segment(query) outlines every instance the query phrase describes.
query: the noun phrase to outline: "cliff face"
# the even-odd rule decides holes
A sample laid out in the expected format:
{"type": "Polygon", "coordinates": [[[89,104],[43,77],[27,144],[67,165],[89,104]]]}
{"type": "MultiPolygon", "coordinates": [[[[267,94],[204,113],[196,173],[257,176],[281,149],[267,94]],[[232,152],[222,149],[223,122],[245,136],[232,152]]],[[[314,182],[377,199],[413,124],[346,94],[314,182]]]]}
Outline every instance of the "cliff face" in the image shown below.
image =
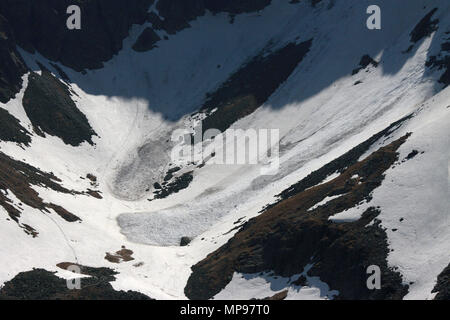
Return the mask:
{"type": "Polygon", "coordinates": [[[22,81],[21,80],[21,76],[25,73],[26,69],[25,65],[20,56],[16,50],[12,32],[6,19],[0,14],[0,61],[2,62],[0,65],[0,102],[5,103],[10,99],[14,97],[16,92],[20,89],[22,81]]]}
{"type": "Polygon", "coordinates": [[[164,29],[171,34],[189,26],[189,21],[193,20],[198,17],[204,15],[207,9],[213,13],[226,12],[232,15],[248,12],[252,12],[260,10],[271,4],[271,0],[252,0],[248,1],[234,0],[159,0],[156,7],[160,15],[164,20],[160,22],[160,27],[164,29]]]}
{"type": "Polygon", "coordinates": [[[114,54],[121,50],[123,39],[128,36],[132,24],[142,24],[147,21],[151,21],[154,29],[164,29],[168,34],[173,34],[189,26],[189,22],[204,14],[208,10],[214,13],[223,12],[235,14],[260,10],[270,4],[271,0],[231,1],[215,0],[211,1],[201,0],[159,0],[156,5],[159,15],[154,12],[148,13],[149,8],[156,0],[134,0],[130,1],[116,0],[2,0],[0,4],[0,57],[3,62],[0,66],[0,102],[5,103],[17,93],[21,86],[21,77],[27,69],[16,49],[16,45],[32,53],[38,52],[48,59],[59,62],[77,71],[101,68],[104,62],[112,58],[114,54]],[[68,30],[66,26],[68,15],[66,11],[69,5],[77,5],[81,8],[82,16],[82,30],[68,30]]]}
{"type": "Polygon", "coordinates": [[[19,46],[30,52],[37,51],[47,58],[60,62],[78,71],[87,68],[101,68],[102,62],[109,59],[122,48],[122,41],[127,35],[132,24],[139,24],[145,22],[148,7],[152,4],[154,0],[134,0],[131,4],[127,1],[115,0],[90,0],[86,1],[76,0],[46,0],[37,2],[29,0],[7,0],[0,3],[0,10],[8,22],[15,36],[19,46]],[[67,15],[66,10],[72,4],[80,5],[82,13],[82,30],[67,30],[66,23],[67,15]]]}

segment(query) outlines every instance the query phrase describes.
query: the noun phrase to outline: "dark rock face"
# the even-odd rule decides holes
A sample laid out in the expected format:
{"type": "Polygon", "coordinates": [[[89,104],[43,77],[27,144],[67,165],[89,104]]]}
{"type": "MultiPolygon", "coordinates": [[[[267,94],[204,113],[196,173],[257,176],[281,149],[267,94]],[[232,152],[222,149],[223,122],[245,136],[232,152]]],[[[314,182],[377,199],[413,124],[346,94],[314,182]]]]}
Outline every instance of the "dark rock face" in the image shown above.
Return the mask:
{"type": "Polygon", "coordinates": [[[142,24],[146,20],[147,10],[154,0],[133,0],[132,2],[119,0],[46,0],[39,1],[28,0],[2,0],[0,4],[0,10],[8,21],[14,33],[18,45],[30,52],[37,51],[50,60],[58,61],[78,71],[85,69],[101,68],[103,62],[108,60],[122,48],[122,41],[127,35],[132,24],[142,24]],[[66,12],[68,5],[78,5],[81,9],[82,30],[68,30],[66,26],[68,16],[66,12]]]}
{"type": "Polygon", "coordinates": [[[366,68],[370,65],[374,66],[372,67],[376,67],[378,66],[378,62],[377,62],[372,58],[368,55],[364,55],[361,59],[359,65],[359,67],[353,70],[352,75],[354,75],[358,73],[362,70],[366,68]]]}
{"type": "Polygon", "coordinates": [[[269,209],[280,202],[304,191],[318,184],[326,179],[330,175],[336,172],[343,173],[349,165],[350,166],[355,165],[360,157],[377,141],[382,138],[386,137],[403,123],[410,119],[413,115],[409,115],[395,122],[385,129],[381,131],[343,155],[327,164],[321,168],[313,172],[297,183],[291,186],[276,196],[280,199],[280,201],[266,207],[265,210],[269,209]]]}
{"type": "Polygon", "coordinates": [[[32,141],[27,130],[21,126],[19,120],[13,116],[7,111],[1,108],[0,109],[0,140],[5,141],[15,142],[21,144],[27,145],[32,141]]]}
{"type": "Polygon", "coordinates": [[[419,22],[415,27],[411,33],[410,35],[411,39],[410,38],[411,42],[415,43],[428,36],[432,33],[437,30],[437,25],[440,21],[438,19],[432,20],[432,17],[434,14],[438,9],[434,8],[421,20],[419,22]]]}
{"type": "MultiPolygon", "coordinates": [[[[189,22],[205,14],[206,10],[208,10],[215,14],[221,12],[226,12],[232,14],[237,14],[262,10],[271,3],[271,0],[253,0],[249,1],[235,0],[159,0],[156,7],[160,15],[163,19],[160,24],[161,28],[166,30],[169,34],[173,34],[181,30],[190,26],[189,22]]],[[[156,22],[153,15],[151,19],[156,22]]]]}
{"type": "MultiPolygon", "coordinates": [[[[440,70],[445,70],[438,81],[446,86],[450,85],[450,43],[448,37],[441,45],[441,51],[438,55],[434,56],[430,56],[430,57],[426,63],[426,66],[430,68],[440,70]]],[[[449,35],[449,32],[445,33],[449,35]]]]}
{"type": "MultiPolygon", "coordinates": [[[[50,60],[63,62],[63,64],[76,70],[101,68],[103,62],[108,60],[122,48],[122,41],[128,35],[131,24],[142,24],[150,17],[147,13],[148,8],[153,4],[155,0],[135,0],[131,1],[115,0],[42,0],[38,2],[31,0],[3,0],[0,4],[0,10],[10,25],[19,46],[30,52],[37,51],[50,60]],[[68,17],[66,10],[69,5],[78,5],[81,9],[82,30],[67,30],[66,21],[68,17]]],[[[159,19],[163,28],[171,34],[189,26],[188,22],[204,14],[206,9],[216,12],[222,12],[239,13],[259,10],[270,4],[270,0],[259,0],[245,1],[233,0],[229,1],[221,0],[206,1],[202,0],[159,0],[156,7],[163,19],[159,19]]]]}
{"type": "Polygon", "coordinates": [[[438,277],[436,286],[434,288],[432,292],[435,293],[435,292],[439,293],[435,296],[435,300],[450,300],[450,263],[442,272],[438,277]]]}
{"type": "MultiPolygon", "coordinates": [[[[205,14],[206,9],[216,12],[227,12],[234,14],[259,10],[270,4],[271,0],[253,0],[249,1],[231,0],[158,0],[157,7],[162,19],[154,13],[146,13],[155,0],[135,0],[131,1],[111,0],[1,0],[0,5],[0,60],[5,63],[0,64],[0,102],[5,103],[15,96],[20,89],[22,84],[21,77],[28,69],[16,49],[16,45],[32,53],[38,52],[50,60],[59,62],[77,71],[102,68],[104,62],[109,60],[122,49],[122,41],[128,36],[130,27],[134,24],[142,24],[148,21],[152,22],[153,29],[165,29],[170,35],[190,26],[189,22],[205,14]],[[81,30],[68,30],[66,23],[69,16],[66,12],[69,5],[78,5],[81,9],[81,30]]],[[[152,48],[159,38],[152,29],[147,29],[133,48],[137,51],[146,51],[152,48]]],[[[62,79],[67,77],[61,74],[62,79]]]]}
{"type": "Polygon", "coordinates": [[[202,125],[203,133],[207,130],[212,128],[217,129],[223,132],[232,124],[241,118],[251,114],[265,102],[291,74],[294,70],[307,54],[312,44],[312,40],[297,44],[291,43],[276,51],[264,56],[264,52],[254,58],[247,64],[236,72],[217,90],[209,96],[202,109],[208,112],[217,108],[217,110],[204,119],[202,125]],[[270,77],[266,76],[270,73],[270,77]]]}
{"type": "Polygon", "coordinates": [[[137,51],[138,52],[143,52],[148,51],[156,47],[155,44],[161,39],[155,32],[152,28],[146,28],[139,37],[135,44],[133,46],[133,50],[137,51]]]}
{"type": "Polygon", "coordinates": [[[20,55],[16,49],[12,31],[5,18],[0,14],[0,59],[1,63],[0,68],[0,103],[5,103],[9,101],[9,99],[13,98],[20,89],[22,84],[22,80],[21,78],[27,69],[20,55]]]}
{"type": "Polygon", "coordinates": [[[187,188],[193,180],[193,171],[187,172],[175,178],[173,182],[167,183],[173,177],[172,173],[169,172],[164,179],[165,181],[162,186],[158,184],[155,184],[155,199],[162,199],[167,197],[172,194],[180,191],[187,188]]]}
{"type": "Polygon", "coordinates": [[[86,117],[77,107],[71,98],[69,88],[57,79],[47,70],[43,70],[41,76],[33,72],[29,77],[29,83],[24,95],[23,102],[23,106],[37,133],[44,136],[44,132],[50,135],[56,136],[62,139],[65,143],[76,147],[85,141],[93,145],[92,136],[96,134],[91,127],[86,117]]]}
{"type": "MultiPolygon", "coordinates": [[[[339,291],[338,299],[401,299],[407,292],[407,286],[403,286],[401,275],[387,266],[388,247],[386,234],[376,217],[380,212],[378,208],[370,208],[364,212],[359,220],[350,222],[336,223],[327,219],[334,214],[351,208],[364,201],[370,200],[371,192],[381,184],[384,177],[384,173],[398,158],[397,149],[407,140],[408,135],[375,152],[364,160],[344,163],[345,159],[359,159],[355,157],[373,144],[366,143],[353,149],[336,161],[315,172],[287,190],[284,194],[283,200],[269,207],[259,216],[252,219],[226,244],[192,267],[192,273],[185,288],[186,296],[192,299],[209,299],[222,290],[231,280],[234,272],[253,273],[273,271],[278,275],[288,277],[302,272],[307,263],[314,264],[308,273],[312,276],[318,276],[332,288],[339,291]],[[367,275],[366,270],[371,264],[381,267],[381,290],[369,290],[366,285],[367,275]],[[320,184],[329,174],[333,173],[338,165],[342,165],[341,175],[326,183],[320,184]],[[336,195],[341,196],[319,207],[308,210],[324,198],[336,195]]],[[[394,125],[374,137],[382,138],[397,126],[394,125]]],[[[368,139],[373,142],[378,140],[368,139]]]]}
{"type": "Polygon", "coordinates": [[[40,186],[54,190],[58,192],[70,194],[77,194],[77,192],[67,189],[59,184],[61,181],[51,173],[47,173],[23,162],[15,160],[1,152],[0,153],[0,205],[5,209],[8,214],[9,218],[16,222],[26,233],[34,237],[38,234],[35,229],[20,222],[21,208],[13,205],[9,199],[7,194],[11,193],[24,204],[33,208],[40,210],[45,213],[50,213],[48,209],[52,209],[65,220],[69,222],[80,221],[78,217],[59,206],[52,203],[46,203],[31,186],[40,186]]]}
{"type": "Polygon", "coordinates": [[[227,12],[232,14],[236,14],[252,12],[262,10],[271,3],[271,0],[252,0],[248,1],[236,0],[214,0],[212,1],[206,1],[206,8],[214,13],[223,12],[227,12]]]}
{"type": "MultiPolygon", "coordinates": [[[[81,280],[81,290],[72,290],[68,289],[66,280],[59,278],[52,273],[43,269],[35,269],[31,271],[20,273],[10,281],[6,282],[4,286],[0,290],[0,300],[150,300],[150,298],[138,292],[132,291],[115,291],[110,283],[115,280],[116,271],[106,268],[92,268],[81,266],[82,274],[90,275],[90,278],[85,278],[81,280]]],[[[63,268],[67,264],[61,264],[63,268]]]]}
{"type": "Polygon", "coordinates": [[[191,238],[187,237],[182,237],[180,241],[180,246],[186,246],[191,242],[191,238]]]}
{"type": "Polygon", "coordinates": [[[196,19],[196,18],[205,14],[205,0],[159,0],[156,7],[161,17],[163,17],[162,28],[170,34],[174,34],[179,31],[185,28],[190,27],[189,21],[196,19]]]}

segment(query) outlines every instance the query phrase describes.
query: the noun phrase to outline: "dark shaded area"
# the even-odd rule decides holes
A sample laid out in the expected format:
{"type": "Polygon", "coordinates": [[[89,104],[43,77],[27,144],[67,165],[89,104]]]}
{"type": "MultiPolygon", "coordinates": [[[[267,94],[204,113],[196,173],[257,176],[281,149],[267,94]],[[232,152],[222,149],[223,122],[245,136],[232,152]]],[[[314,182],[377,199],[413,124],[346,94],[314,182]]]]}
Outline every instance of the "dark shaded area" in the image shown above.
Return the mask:
{"type": "MultiPolygon", "coordinates": [[[[11,280],[5,283],[4,287],[0,288],[0,300],[149,300],[149,297],[138,292],[132,291],[115,291],[110,282],[115,280],[116,272],[111,269],[105,268],[93,268],[80,266],[83,274],[92,276],[91,277],[81,279],[81,290],[71,290],[67,288],[67,281],[58,277],[52,272],[47,271],[43,269],[35,269],[31,271],[20,273],[11,280]]],[[[66,269],[71,263],[64,263],[59,265],[62,269],[66,269]]]]}
{"type": "Polygon", "coordinates": [[[92,136],[96,135],[84,114],[80,112],[73,100],[68,87],[53,76],[49,71],[44,69],[41,76],[36,73],[29,74],[29,83],[24,95],[23,102],[23,106],[28,117],[32,123],[35,131],[38,135],[45,136],[44,132],[50,135],[59,137],[67,144],[77,146],[86,141],[92,145],[92,136]]]}
{"type": "Polygon", "coordinates": [[[372,58],[368,55],[364,55],[361,59],[359,65],[360,66],[352,71],[352,75],[354,75],[358,73],[362,70],[366,68],[370,65],[371,65],[376,68],[377,66],[378,68],[378,62],[377,62],[372,58]]]}
{"type": "MultiPolygon", "coordinates": [[[[231,280],[234,272],[253,273],[272,271],[281,276],[288,277],[302,272],[305,266],[310,263],[314,265],[309,271],[309,275],[318,276],[332,288],[340,292],[338,299],[401,299],[407,292],[407,286],[403,286],[401,275],[387,266],[388,247],[386,234],[376,218],[380,212],[378,208],[372,207],[365,211],[359,221],[336,223],[327,220],[330,216],[355,206],[364,201],[370,201],[372,191],[381,185],[384,178],[384,173],[398,158],[397,149],[407,140],[407,135],[381,148],[362,161],[350,162],[378,140],[373,138],[350,151],[347,157],[349,161],[342,170],[340,176],[326,183],[317,185],[324,179],[313,179],[312,176],[325,177],[334,172],[337,164],[329,164],[308,176],[287,192],[290,196],[267,209],[259,216],[248,221],[239,232],[223,246],[192,267],[192,273],[185,288],[185,294],[191,299],[209,299],[222,290],[231,280]],[[366,285],[367,276],[366,269],[371,265],[377,265],[381,268],[382,286],[380,290],[369,290],[366,285]],[[324,198],[337,195],[341,196],[312,210],[308,210],[324,198]],[[309,185],[308,190],[301,187],[309,185]],[[356,179],[351,177],[358,175],[356,179]]],[[[388,134],[392,129],[388,128],[376,136],[380,138],[388,134]]]]}
{"type": "Polygon", "coordinates": [[[180,240],[180,246],[185,246],[190,245],[188,244],[192,241],[191,238],[187,237],[182,237],[180,240]]]}
{"type": "Polygon", "coordinates": [[[393,123],[388,127],[360,144],[343,155],[339,157],[317,170],[313,172],[297,183],[291,186],[276,196],[281,200],[273,204],[267,206],[264,210],[267,210],[280,202],[304,191],[322,182],[330,175],[337,172],[342,174],[348,167],[356,164],[359,158],[375,143],[382,138],[388,136],[406,121],[413,117],[409,115],[393,123]]]}
{"type": "Polygon", "coordinates": [[[80,194],[72,190],[69,190],[60,185],[61,180],[51,173],[47,173],[23,162],[15,160],[0,151],[0,204],[7,212],[10,218],[18,224],[28,235],[37,236],[37,232],[31,227],[20,223],[21,210],[14,206],[8,196],[9,193],[13,193],[15,197],[24,204],[36,209],[40,210],[45,213],[50,213],[49,209],[52,209],[65,220],[70,222],[79,221],[80,219],[60,206],[50,203],[46,203],[31,186],[38,186],[48,188],[62,193],[73,194],[80,194]]]}
{"type": "MultiPolygon", "coordinates": [[[[122,41],[128,36],[130,28],[133,24],[142,24],[152,17],[147,14],[148,8],[156,1],[152,0],[134,0],[130,1],[114,0],[3,0],[0,3],[0,11],[10,25],[19,46],[32,53],[37,51],[50,60],[59,62],[78,71],[101,68],[105,62],[122,49],[122,41]],[[77,5],[81,8],[82,16],[82,30],[67,30],[66,21],[69,15],[65,12],[70,5],[77,5]]],[[[188,22],[204,14],[206,9],[216,12],[242,13],[259,10],[270,4],[270,0],[254,0],[250,1],[230,0],[159,0],[156,7],[163,19],[159,19],[162,28],[172,34],[189,26],[188,22]]]]}
{"type": "MultiPolygon", "coordinates": [[[[64,24],[68,14],[64,13],[70,0],[44,0],[37,2],[30,0],[5,0],[0,3],[0,10],[10,25],[18,44],[27,50],[32,52],[37,51],[47,58],[57,61],[78,71],[95,68],[101,68],[103,62],[108,60],[121,49],[123,40],[128,33],[129,27],[134,23],[152,22],[152,29],[164,29],[175,32],[183,28],[189,27],[189,22],[204,14],[208,9],[214,13],[227,12],[231,16],[245,12],[253,12],[263,9],[270,4],[270,0],[227,1],[221,0],[159,0],[157,4],[161,17],[157,16],[154,11],[148,14],[147,10],[154,0],[135,0],[131,1],[111,0],[80,0],[70,1],[70,4],[80,4],[83,13],[82,18],[83,29],[79,31],[68,31],[64,24]]],[[[295,95],[295,101],[303,101],[316,94],[330,85],[333,81],[346,75],[353,67],[354,62],[342,61],[339,68],[329,68],[327,77],[316,78],[313,87],[299,85],[300,94],[295,95]]],[[[89,85],[80,84],[85,92],[96,95],[149,98],[145,90],[121,90],[104,88],[100,89],[89,85]]],[[[383,60],[383,72],[390,74],[395,74],[414,52],[411,47],[410,53],[399,60],[383,60]]],[[[294,101],[293,96],[278,100],[273,103],[272,108],[279,108],[294,101]]],[[[168,121],[177,121],[181,115],[173,116],[173,111],[167,112],[158,107],[156,112],[161,112],[168,121]]],[[[4,86],[0,83],[0,88],[11,91],[16,92],[18,87],[4,86]]],[[[314,6],[321,1],[311,0],[307,2],[314,6]]],[[[251,101],[242,101],[245,110],[245,105],[251,104],[251,101]]],[[[64,80],[64,72],[57,71],[64,80]]],[[[201,70],[198,72],[213,72],[213,70],[201,70]]],[[[322,63],[335,63],[329,60],[322,63]]],[[[355,25],[361,23],[356,20],[355,25]]],[[[421,34],[416,31],[412,34],[421,34]]],[[[293,10],[297,7],[292,5],[293,10]]],[[[421,29],[416,26],[415,30],[421,29]]],[[[1,73],[3,66],[0,66],[1,73]]],[[[382,44],[379,49],[383,49],[382,44]]]]}
{"type": "Polygon", "coordinates": [[[419,22],[414,28],[410,34],[410,41],[414,44],[411,44],[405,53],[410,53],[416,43],[425,38],[429,36],[438,29],[438,25],[439,21],[438,19],[432,20],[432,17],[438,9],[434,8],[422,18],[419,22]]]}
{"type": "Polygon", "coordinates": [[[222,132],[229,128],[231,124],[244,117],[252,113],[264,103],[278,88],[287,79],[309,51],[312,44],[312,39],[301,43],[291,43],[278,50],[266,55],[268,52],[263,52],[259,55],[255,57],[231,76],[222,86],[213,93],[209,94],[207,99],[202,108],[203,111],[210,112],[217,108],[217,110],[207,116],[202,123],[203,134],[207,129],[217,129],[222,132]]]}
{"type": "Polygon", "coordinates": [[[141,34],[132,48],[134,50],[138,52],[145,52],[150,50],[156,47],[156,43],[161,39],[155,32],[152,28],[146,28],[141,34]]]}
{"type": "Polygon", "coordinates": [[[20,89],[22,84],[22,77],[27,70],[22,58],[16,49],[15,42],[12,31],[6,19],[0,13],[0,92],[0,102],[5,103],[9,101],[9,99],[14,98],[16,94],[20,89]]]}
{"type": "Polygon", "coordinates": [[[442,272],[438,277],[437,282],[432,292],[433,293],[437,292],[439,293],[435,296],[435,300],[450,300],[450,263],[442,272]]]}
{"type": "Polygon", "coordinates": [[[433,17],[434,13],[439,9],[435,8],[425,15],[425,16],[415,27],[410,34],[410,41],[414,43],[416,43],[426,37],[430,36],[433,32],[437,30],[439,21],[438,19],[432,20],[432,15],[433,17]]]}
{"type": "Polygon", "coordinates": [[[270,297],[267,297],[261,300],[269,300],[278,301],[286,299],[286,298],[288,294],[288,290],[284,290],[284,291],[278,293],[270,297]]]}
{"type": "Polygon", "coordinates": [[[2,0],[0,4],[0,11],[9,22],[19,46],[32,53],[37,51],[47,58],[53,61],[59,61],[77,71],[99,68],[103,66],[102,62],[107,61],[122,48],[122,41],[129,34],[129,30],[132,24],[141,24],[145,22],[147,15],[147,10],[154,0],[135,0],[131,1],[113,0],[2,0]],[[82,13],[82,30],[69,30],[66,26],[66,21],[69,15],[65,12],[70,5],[79,5],[82,13]]]}
{"type": "MultiPolygon", "coordinates": [[[[446,86],[450,85],[450,41],[448,42],[443,42],[441,45],[441,51],[438,55],[430,56],[426,63],[426,66],[433,69],[441,70],[445,70],[438,81],[446,86]]],[[[450,40],[448,37],[447,40],[450,40]]]]}
{"type": "Polygon", "coordinates": [[[257,11],[263,9],[271,3],[271,0],[249,0],[245,1],[239,0],[159,0],[156,6],[156,8],[163,19],[155,18],[154,14],[149,17],[149,21],[154,22],[153,26],[158,29],[160,28],[165,30],[170,34],[174,34],[183,29],[190,27],[189,22],[205,14],[207,9],[214,14],[225,12],[233,15],[237,14],[257,11]]]}
{"type": "Polygon", "coordinates": [[[169,179],[167,175],[164,181],[161,186],[159,183],[155,183],[154,186],[156,190],[154,192],[155,196],[153,197],[156,199],[162,199],[167,197],[172,194],[180,191],[187,188],[193,180],[193,171],[187,172],[175,178],[173,182],[166,182],[173,178],[171,174],[169,179]]]}
{"type": "Polygon", "coordinates": [[[26,129],[22,127],[18,119],[13,116],[7,111],[1,108],[0,109],[0,140],[5,141],[15,142],[21,144],[27,145],[28,146],[31,141],[30,134],[26,129]]]}
{"type": "Polygon", "coordinates": [[[128,249],[124,246],[122,246],[121,250],[118,251],[114,253],[111,253],[107,252],[105,256],[105,259],[112,263],[116,263],[127,262],[134,260],[135,259],[131,256],[135,253],[132,250],[128,249]]]}

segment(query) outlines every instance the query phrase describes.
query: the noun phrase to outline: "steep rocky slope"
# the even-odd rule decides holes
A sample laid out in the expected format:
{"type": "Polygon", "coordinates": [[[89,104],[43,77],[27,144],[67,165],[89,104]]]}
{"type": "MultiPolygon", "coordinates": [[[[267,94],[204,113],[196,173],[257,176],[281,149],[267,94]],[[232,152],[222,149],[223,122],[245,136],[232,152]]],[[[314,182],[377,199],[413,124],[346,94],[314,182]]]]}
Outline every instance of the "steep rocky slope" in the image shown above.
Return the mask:
{"type": "Polygon", "coordinates": [[[0,269],[0,298],[77,299],[107,298],[124,299],[231,299],[447,299],[450,232],[449,211],[449,64],[450,4],[444,0],[409,0],[407,9],[401,2],[381,1],[382,30],[368,30],[365,26],[369,1],[211,0],[41,0],[1,0],[0,7],[0,212],[1,256],[9,262],[0,269]],[[63,282],[74,275],[67,271],[70,265],[81,266],[86,288],[70,292],[63,282]],[[67,5],[78,4],[82,11],[82,30],[66,29],[67,5]],[[376,265],[381,269],[381,290],[367,289],[368,267],[376,265]],[[276,131],[279,139],[268,145],[257,135],[276,131]],[[247,162],[222,163],[238,154],[244,154],[247,162]],[[253,134],[259,137],[257,155],[250,153],[253,134]],[[204,142],[199,139],[209,128],[217,131],[204,142]],[[190,155],[184,159],[174,156],[180,149],[190,155]],[[182,132],[183,143],[173,137],[175,132],[182,132]],[[232,142],[225,139],[230,132],[237,133],[232,142]]]}

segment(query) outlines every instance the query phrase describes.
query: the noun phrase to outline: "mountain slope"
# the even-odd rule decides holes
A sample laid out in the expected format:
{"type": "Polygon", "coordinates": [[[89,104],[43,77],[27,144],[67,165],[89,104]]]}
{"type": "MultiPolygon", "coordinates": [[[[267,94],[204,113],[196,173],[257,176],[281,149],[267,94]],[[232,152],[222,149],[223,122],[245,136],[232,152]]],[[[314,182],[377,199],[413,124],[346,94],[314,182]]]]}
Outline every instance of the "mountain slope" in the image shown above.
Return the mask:
{"type": "MultiPolygon", "coordinates": [[[[124,6],[122,1],[78,1],[86,15],[84,31],[72,33],[65,29],[65,1],[47,1],[38,7],[31,1],[0,1],[0,55],[9,62],[0,65],[0,125],[0,170],[0,255],[9,262],[0,271],[0,285],[37,267],[64,279],[74,276],[59,266],[68,264],[114,269],[113,290],[136,291],[156,299],[203,298],[265,298],[288,289],[286,298],[397,299],[430,299],[446,294],[445,269],[449,262],[449,120],[450,90],[448,86],[449,59],[450,5],[447,1],[410,0],[408,9],[396,2],[381,1],[383,28],[372,32],[365,27],[367,1],[199,1],[135,0],[124,6]],[[242,129],[238,134],[244,138],[246,130],[279,129],[279,169],[271,175],[260,174],[268,163],[224,165],[214,161],[234,152],[234,141],[205,152],[204,157],[185,161],[170,157],[178,142],[171,139],[176,129],[194,137],[211,128],[218,129],[215,140],[226,135],[225,129],[242,129]],[[366,287],[366,268],[373,263],[382,268],[382,290],[369,292],[366,287]]],[[[33,272],[17,277],[19,282],[42,274],[33,272]]],[[[248,153],[245,144],[237,145],[238,152],[248,153]]],[[[61,283],[49,275],[54,285],[61,283]]]]}

